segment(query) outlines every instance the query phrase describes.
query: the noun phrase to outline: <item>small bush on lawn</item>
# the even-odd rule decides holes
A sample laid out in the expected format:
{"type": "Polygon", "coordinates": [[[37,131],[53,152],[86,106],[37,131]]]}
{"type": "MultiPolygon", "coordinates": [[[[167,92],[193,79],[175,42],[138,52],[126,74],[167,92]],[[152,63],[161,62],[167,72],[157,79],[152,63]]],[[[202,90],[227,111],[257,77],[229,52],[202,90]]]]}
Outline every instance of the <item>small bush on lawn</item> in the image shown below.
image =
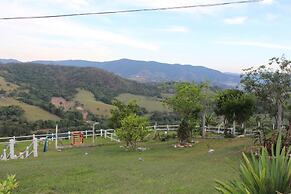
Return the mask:
{"type": "Polygon", "coordinates": [[[220,193],[227,194],[277,194],[275,193],[289,194],[291,191],[291,160],[289,155],[291,151],[291,148],[287,149],[286,147],[281,148],[282,135],[279,135],[276,144],[276,148],[271,150],[273,151],[270,157],[266,147],[263,148],[258,159],[253,153],[249,159],[243,152],[243,160],[240,166],[240,181],[233,181],[229,183],[224,183],[220,181],[217,181],[218,185],[216,188],[220,193]]]}
{"type": "Polygon", "coordinates": [[[0,181],[0,194],[11,194],[13,190],[15,190],[18,186],[18,182],[16,180],[15,175],[11,175],[7,177],[8,178],[2,181],[0,181]]]}

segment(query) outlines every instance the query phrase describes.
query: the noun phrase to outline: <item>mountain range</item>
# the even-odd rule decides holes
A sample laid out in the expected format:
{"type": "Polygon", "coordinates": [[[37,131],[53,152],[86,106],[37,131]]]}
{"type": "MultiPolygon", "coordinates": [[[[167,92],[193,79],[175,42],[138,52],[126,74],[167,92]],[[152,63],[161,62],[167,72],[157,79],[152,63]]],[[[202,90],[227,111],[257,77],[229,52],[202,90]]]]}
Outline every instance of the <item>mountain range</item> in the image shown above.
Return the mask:
{"type": "MultiPolygon", "coordinates": [[[[232,73],[224,73],[216,70],[201,66],[174,64],[163,63],[152,61],[145,61],[125,59],[118,60],[102,62],[79,60],[70,60],[48,61],[43,60],[31,61],[31,63],[68,66],[83,67],[94,67],[102,69],[113,73],[125,78],[141,82],[158,82],[175,81],[202,82],[206,81],[211,83],[214,87],[215,86],[226,88],[232,88],[238,86],[240,81],[240,75],[232,73]]],[[[12,59],[0,59],[0,63],[22,63],[18,61],[13,59],[12,59]]]]}

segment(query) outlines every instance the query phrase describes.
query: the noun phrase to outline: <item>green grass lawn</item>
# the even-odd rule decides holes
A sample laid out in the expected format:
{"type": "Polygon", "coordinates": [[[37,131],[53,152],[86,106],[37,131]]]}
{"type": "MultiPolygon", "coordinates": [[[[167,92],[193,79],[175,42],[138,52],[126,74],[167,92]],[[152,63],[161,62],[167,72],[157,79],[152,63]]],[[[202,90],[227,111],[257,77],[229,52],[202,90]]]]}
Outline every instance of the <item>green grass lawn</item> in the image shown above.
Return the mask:
{"type": "Polygon", "coordinates": [[[123,94],[121,94],[115,98],[123,102],[128,103],[129,101],[136,100],[137,104],[142,107],[146,108],[149,112],[157,111],[162,112],[168,112],[169,110],[168,108],[164,106],[161,100],[156,98],[144,96],[139,95],[135,95],[127,93],[123,94]]]}
{"type": "MultiPolygon", "coordinates": [[[[53,151],[52,144],[48,153],[40,153],[39,158],[32,158],[23,160],[7,161],[0,162],[0,178],[4,178],[8,174],[16,174],[17,178],[20,183],[17,193],[108,193],[209,193],[216,193],[214,179],[229,180],[237,178],[241,151],[250,143],[250,139],[222,139],[220,140],[200,140],[193,148],[175,149],[172,145],[175,141],[145,143],[145,146],[150,149],[143,152],[133,151],[129,152],[122,149],[119,144],[112,143],[99,145],[95,147],[87,147],[68,149],[59,152],[53,151]],[[208,145],[216,151],[211,154],[208,153],[208,145]]],[[[99,144],[101,139],[96,139],[99,144]]]]}

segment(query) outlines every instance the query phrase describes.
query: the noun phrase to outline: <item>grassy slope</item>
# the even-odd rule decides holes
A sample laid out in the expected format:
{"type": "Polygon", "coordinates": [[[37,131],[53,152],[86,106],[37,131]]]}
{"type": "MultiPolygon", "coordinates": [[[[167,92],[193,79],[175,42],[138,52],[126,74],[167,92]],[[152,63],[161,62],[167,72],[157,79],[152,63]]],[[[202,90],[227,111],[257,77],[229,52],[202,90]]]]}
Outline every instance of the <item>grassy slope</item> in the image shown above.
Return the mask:
{"type": "Polygon", "coordinates": [[[25,116],[28,120],[32,121],[41,120],[39,119],[46,120],[57,120],[59,119],[57,116],[50,113],[38,107],[27,104],[16,100],[12,98],[0,98],[0,106],[18,105],[19,106],[24,109],[25,112],[25,116]]]}
{"type": "Polygon", "coordinates": [[[152,97],[148,97],[139,95],[135,95],[127,93],[126,94],[122,94],[116,97],[119,100],[126,103],[132,100],[136,100],[138,105],[145,108],[149,111],[151,112],[156,111],[164,112],[165,111],[169,111],[163,104],[162,102],[157,99],[152,97]]]}
{"type": "Polygon", "coordinates": [[[84,105],[85,109],[86,109],[100,116],[104,116],[106,117],[110,115],[110,111],[113,107],[113,106],[106,104],[100,101],[96,101],[93,94],[89,91],[85,90],[79,90],[74,99],[74,100],[79,102],[84,105]]]}
{"type": "Polygon", "coordinates": [[[192,148],[182,149],[176,149],[172,147],[173,142],[163,142],[147,144],[150,149],[142,153],[136,152],[127,152],[122,150],[119,146],[114,144],[95,147],[68,149],[61,152],[51,151],[44,153],[40,153],[40,158],[4,162],[0,162],[0,178],[4,178],[8,174],[16,174],[20,184],[19,193],[116,193],[120,194],[127,193],[216,193],[214,188],[215,184],[214,179],[227,180],[231,180],[237,177],[237,173],[242,148],[251,141],[247,139],[223,139],[221,140],[202,140],[192,148]],[[209,155],[207,145],[209,145],[216,151],[209,155]],[[143,158],[144,162],[138,159],[143,158]],[[84,155],[87,151],[88,155],[84,155]]]}
{"type": "Polygon", "coordinates": [[[10,92],[18,88],[19,86],[12,83],[8,82],[2,77],[0,77],[0,90],[3,90],[7,92],[10,92]]]}

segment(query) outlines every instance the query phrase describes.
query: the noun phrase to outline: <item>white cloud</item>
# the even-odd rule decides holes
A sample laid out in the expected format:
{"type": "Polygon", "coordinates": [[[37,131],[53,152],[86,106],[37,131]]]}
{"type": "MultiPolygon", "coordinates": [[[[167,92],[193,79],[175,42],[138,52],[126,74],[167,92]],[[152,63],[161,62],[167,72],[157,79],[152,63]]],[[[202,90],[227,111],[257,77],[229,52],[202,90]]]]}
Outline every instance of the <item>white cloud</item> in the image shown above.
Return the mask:
{"type": "Polygon", "coordinates": [[[270,5],[274,3],[276,1],[274,0],[264,0],[260,3],[270,5]]]}
{"type": "Polygon", "coordinates": [[[272,43],[261,42],[255,41],[217,41],[216,43],[225,45],[242,46],[247,46],[263,48],[273,49],[290,50],[291,50],[291,45],[284,45],[272,43]]]}
{"type": "Polygon", "coordinates": [[[180,33],[184,33],[189,31],[189,29],[183,26],[171,26],[161,29],[159,29],[159,31],[174,32],[180,33]]]}
{"type": "MultiPolygon", "coordinates": [[[[2,56],[12,57],[16,55],[33,58],[37,56],[44,58],[49,58],[54,56],[57,58],[61,56],[71,58],[68,56],[74,57],[87,58],[97,58],[95,57],[107,58],[112,57],[113,50],[118,48],[142,50],[146,52],[154,52],[160,49],[158,43],[139,39],[127,33],[121,32],[117,29],[113,30],[106,30],[100,27],[100,25],[84,24],[66,18],[64,19],[32,20],[1,21],[0,24],[1,33],[0,40],[2,47],[0,52],[2,56]]],[[[0,2],[0,16],[30,15],[47,14],[48,9],[37,9],[34,7],[19,3],[10,3],[0,2]]],[[[75,0],[74,3],[82,5],[86,5],[86,1],[82,1],[75,0]]],[[[70,2],[63,0],[51,0],[61,3],[70,2]]]]}
{"type": "Polygon", "coordinates": [[[232,25],[235,25],[244,24],[248,18],[246,17],[236,17],[234,18],[230,18],[224,19],[224,23],[232,25]]]}

